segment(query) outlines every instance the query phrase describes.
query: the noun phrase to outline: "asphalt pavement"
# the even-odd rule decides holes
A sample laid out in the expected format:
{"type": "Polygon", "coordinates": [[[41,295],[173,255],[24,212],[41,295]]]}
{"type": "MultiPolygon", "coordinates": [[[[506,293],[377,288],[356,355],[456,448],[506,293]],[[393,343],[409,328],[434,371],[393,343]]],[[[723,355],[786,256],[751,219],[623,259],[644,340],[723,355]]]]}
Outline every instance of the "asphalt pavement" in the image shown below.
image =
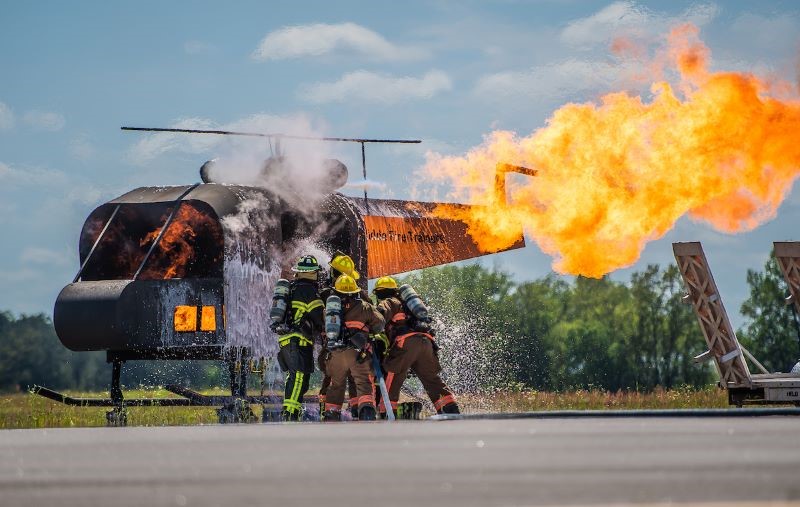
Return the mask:
{"type": "Polygon", "coordinates": [[[800,417],[773,416],[754,418],[639,418],[601,419],[587,418],[433,421],[320,424],[316,423],[27,430],[0,431],[0,506],[34,506],[266,506],[435,506],[677,504],[762,505],[766,503],[800,505],[800,417]]]}

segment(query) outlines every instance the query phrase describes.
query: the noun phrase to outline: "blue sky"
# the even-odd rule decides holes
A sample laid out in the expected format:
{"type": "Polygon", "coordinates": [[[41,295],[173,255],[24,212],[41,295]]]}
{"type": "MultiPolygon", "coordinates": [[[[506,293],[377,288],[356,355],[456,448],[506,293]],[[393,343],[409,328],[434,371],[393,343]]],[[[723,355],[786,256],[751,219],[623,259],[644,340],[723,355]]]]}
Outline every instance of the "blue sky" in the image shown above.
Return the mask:
{"type": "MultiPolygon", "coordinates": [[[[410,198],[412,172],[423,163],[426,149],[456,155],[481,142],[482,136],[499,127],[527,134],[544,125],[551,112],[568,101],[591,101],[610,90],[611,77],[595,72],[597,62],[608,62],[608,42],[617,34],[635,33],[656,40],[673,24],[690,20],[701,27],[701,36],[712,51],[712,69],[754,71],[796,80],[800,42],[800,6],[794,2],[675,2],[509,1],[488,2],[307,2],[302,4],[255,2],[5,2],[0,20],[0,234],[0,310],[51,313],[55,296],[77,271],[77,237],[84,219],[94,207],[136,186],[195,182],[200,164],[242,146],[226,142],[158,138],[150,142],[143,135],[120,132],[121,125],[151,126],[194,125],[217,127],[305,129],[329,135],[422,138],[420,147],[371,147],[368,151],[370,179],[386,184],[371,194],[376,197],[410,198]]],[[[620,280],[650,262],[673,263],[670,241],[703,240],[730,313],[735,314],[746,293],[745,272],[763,265],[773,240],[797,239],[800,199],[796,189],[781,207],[776,218],[753,232],[728,237],[685,218],[665,237],[648,245],[639,263],[612,276],[620,280]]],[[[499,265],[525,280],[548,274],[551,260],[531,244],[524,250],[488,258],[485,262],[499,265]]],[[[357,146],[338,146],[330,149],[350,167],[355,180],[359,161],[357,146]]],[[[248,147],[249,151],[268,153],[263,143],[248,147]]]]}

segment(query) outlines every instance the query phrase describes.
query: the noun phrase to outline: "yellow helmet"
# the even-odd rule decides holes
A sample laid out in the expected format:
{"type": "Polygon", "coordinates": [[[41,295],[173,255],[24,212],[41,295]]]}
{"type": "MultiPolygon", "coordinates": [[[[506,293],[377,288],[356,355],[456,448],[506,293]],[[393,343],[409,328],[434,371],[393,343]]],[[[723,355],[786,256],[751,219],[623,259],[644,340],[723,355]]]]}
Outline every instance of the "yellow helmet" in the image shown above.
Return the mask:
{"type": "Polygon", "coordinates": [[[345,294],[353,294],[358,293],[360,289],[355,282],[353,278],[345,274],[341,274],[335,281],[334,288],[337,292],[345,294]]]}
{"type": "Polygon", "coordinates": [[[340,252],[337,252],[330,261],[329,265],[334,269],[356,280],[360,279],[360,274],[356,271],[353,259],[349,256],[340,252]]]}
{"type": "Polygon", "coordinates": [[[381,289],[397,289],[398,287],[396,280],[389,276],[385,276],[378,279],[374,288],[374,292],[381,289]]]}

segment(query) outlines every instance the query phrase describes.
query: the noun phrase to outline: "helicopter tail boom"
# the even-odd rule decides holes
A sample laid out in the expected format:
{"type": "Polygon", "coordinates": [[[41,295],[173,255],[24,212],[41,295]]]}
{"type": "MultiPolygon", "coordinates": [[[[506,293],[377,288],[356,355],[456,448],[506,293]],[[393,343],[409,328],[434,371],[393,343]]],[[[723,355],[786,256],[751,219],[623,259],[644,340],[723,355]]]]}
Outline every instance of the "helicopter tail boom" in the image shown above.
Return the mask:
{"type": "Polygon", "coordinates": [[[525,247],[523,232],[520,228],[516,241],[504,248],[484,250],[469,236],[467,223],[457,219],[445,217],[435,211],[440,206],[467,208],[471,207],[466,205],[415,201],[371,199],[364,206],[363,199],[353,199],[356,204],[365,208],[361,210],[364,221],[368,260],[368,277],[373,278],[441,265],[499,252],[525,247]]]}

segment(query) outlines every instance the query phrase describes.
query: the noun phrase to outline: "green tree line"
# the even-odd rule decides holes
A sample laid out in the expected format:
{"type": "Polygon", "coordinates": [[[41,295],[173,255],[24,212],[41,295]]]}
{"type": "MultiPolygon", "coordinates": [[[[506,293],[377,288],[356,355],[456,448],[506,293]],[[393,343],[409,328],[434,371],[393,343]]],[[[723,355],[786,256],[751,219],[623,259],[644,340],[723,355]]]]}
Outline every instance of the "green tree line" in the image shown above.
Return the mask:
{"type": "MultiPolygon", "coordinates": [[[[462,390],[517,387],[545,390],[596,389],[650,391],[656,387],[671,388],[683,386],[701,387],[717,381],[712,364],[698,365],[691,360],[707,349],[706,344],[692,307],[682,301],[685,291],[678,268],[673,264],[664,269],[652,264],[633,274],[628,282],[578,277],[571,281],[552,274],[538,280],[515,283],[511,275],[500,270],[489,270],[476,264],[462,267],[450,266],[425,270],[404,279],[427,298],[438,321],[443,365],[449,381],[462,390]]],[[[736,332],[740,341],[772,372],[788,372],[800,357],[800,326],[785,298],[788,291],[775,258],[771,256],[761,271],[749,270],[746,279],[750,294],[740,309],[746,323],[736,332]]]]}
{"type": "MultiPolygon", "coordinates": [[[[656,387],[703,386],[715,382],[713,367],[694,364],[691,359],[705,350],[705,343],[691,307],[681,302],[685,290],[675,265],[662,269],[654,265],[633,274],[628,282],[578,277],[571,280],[551,274],[541,279],[516,283],[510,273],[473,264],[426,269],[406,277],[401,282],[410,283],[427,300],[436,319],[440,353],[447,380],[459,391],[525,388],[544,390],[568,390],[578,388],[649,391],[656,387]]],[[[105,362],[105,353],[74,353],[61,346],[48,315],[15,315],[0,311],[0,391],[16,391],[36,383],[57,389],[106,390],[110,377],[110,367],[105,362]]],[[[746,324],[736,332],[742,343],[771,371],[788,371],[798,358],[798,329],[791,305],[785,305],[785,284],[773,256],[761,271],[749,271],[746,279],[751,295],[740,308],[746,324]]],[[[180,383],[198,386],[224,385],[225,369],[212,362],[129,362],[123,370],[123,383],[128,386],[180,383]]]]}

